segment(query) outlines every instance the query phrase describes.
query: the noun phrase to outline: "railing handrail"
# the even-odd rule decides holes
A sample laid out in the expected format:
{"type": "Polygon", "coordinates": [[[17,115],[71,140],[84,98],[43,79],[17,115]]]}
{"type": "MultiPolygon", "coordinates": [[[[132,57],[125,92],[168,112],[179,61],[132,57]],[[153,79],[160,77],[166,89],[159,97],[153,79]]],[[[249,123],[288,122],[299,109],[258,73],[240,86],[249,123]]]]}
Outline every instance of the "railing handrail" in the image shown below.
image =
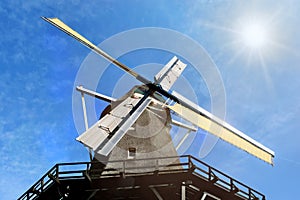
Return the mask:
{"type": "Polygon", "coordinates": [[[246,188],[250,191],[254,192],[254,193],[258,194],[263,197],[264,196],[263,194],[259,192],[254,189],[251,188],[243,183],[242,183],[239,181],[233,178],[226,174],[215,168],[210,166],[202,161],[192,156],[191,155],[192,160],[194,160],[204,165],[214,171],[231,180],[235,183],[236,183],[246,188]]]}
{"type": "MultiPolygon", "coordinates": [[[[178,171],[178,169],[173,169],[170,167],[175,167],[165,164],[159,164],[159,160],[174,159],[178,159],[180,163],[175,166],[179,166],[183,167],[181,171],[186,170],[190,170],[193,168],[193,173],[204,178],[208,181],[212,181],[211,177],[217,176],[215,174],[220,175],[229,180],[228,181],[221,179],[217,180],[214,184],[225,187],[225,186],[219,183],[220,182],[228,186],[227,189],[232,190],[236,185],[241,186],[247,190],[247,191],[242,190],[238,192],[243,193],[246,198],[251,199],[254,194],[260,196],[261,200],[265,200],[265,196],[261,193],[255,190],[235,179],[231,177],[202,161],[190,155],[183,155],[181,156],[160,157],[152,158],[136,159],[130,160],[121,160],[107,161],[104,163],[121,163],[122,168],[115,170],[121,170],[125,175],[140,174],[138,173],[132,173],[131,169],[139,169],[152,168],[161,172],[166,172],[178,171]],[[148,166],[144,166],[133,168],[126,168],[126,163],[132,162],[147,161],[151,160],[155,161],[155,165],[148,166]],[[205,177],[201,174],[197,173],[195,169],[196,169],[207,175],[209,177],[205,177]],[[158,170],[163,167],[168,168],[169,166],[170,170],[158,170]],[[200,164],[208,169],[205,170],[196,164],[200,164]],[[182,159],[188,159],[185,161],[181,163],[182,159]]],[[[96,164],[100,161],[95,162],[94,161],[90,162],[83,162],[61,163],[57,164],[54,166],[40,179],[21,196],[18,200],[25,200],[35,199],[39,195],[35,192],[42,192],[48,188],[55,180],[51,179],[68,178],[68,176],[60,176],[58,175],[75,174],[81,174],[74,177],[84,177],[84,171],[89,171],[92,164],[96,164]],[[80,165],[84,166],[82,170],[78,169],[74,170],[62,170],[62,167],[67,166],[71,167],[74,166],[80,166],[80,165]],[[33,191],[38,188],[38,191],[33,191]],[[44,180],[48,177],[47,181],[44,180]]],[[[108,174],[107,175],[117,175],[114,173],[108,174]]],[[[105,170],[103,171],[109,172],[109,170],[105,170]]]]}

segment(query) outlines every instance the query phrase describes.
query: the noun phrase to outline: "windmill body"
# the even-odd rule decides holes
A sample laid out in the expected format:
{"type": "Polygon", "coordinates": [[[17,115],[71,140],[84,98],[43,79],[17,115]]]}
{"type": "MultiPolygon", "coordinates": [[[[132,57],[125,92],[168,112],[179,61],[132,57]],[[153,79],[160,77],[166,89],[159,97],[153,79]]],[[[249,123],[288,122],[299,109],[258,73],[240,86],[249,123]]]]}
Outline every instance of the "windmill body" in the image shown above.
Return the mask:
{"type": "MultiPolygon", "coordinates": [[[[152,170],[148,168],[140,168],[141,165],[148,166],[155,166],[153,159],[146,162],[135,162],[136,159],[143,159],[161,157],[177,157],[178,155],[170,134],[172,124],[180,124],[172,119],[169,108],[163,105],[165,101],[164,97],[158,93],[150,92],[147,85],[135,86],[122,97],[113,101],[106,99],[111,104],[104,109],[98,122],[76,139],[95,151],[95,159],[105,164],[105,168],[122,169],[119,163],[109,162],[116,160],[128,159],[127,165],[130,167],[132,172],[152,170]],[[132,121],[133,123],[124,130],[116,142],[112,143],[106,140],[110,135],[114,136],[118,130],[114,132],[114,129],[119,129],[122,125],[115,126],[117,120],[120,124],[124,118],[132,116],[131,111],[147,94],[149,95],[145,101],[144,107],[140,106],[142,108],[132,121]],[[108,154],[103,153],[106,146],[109,148],[108,154]],[[97,143],[93,142],[98,139],[97,143]],[[100,134],[104,135],[102,138],[100,134]]],[[[177,79],[187,66],[175,57],[173,57],[155,77],[156,81],[161,81],[164,88],[171,88],[177,79]]],[[[180,160],[172,158],[173,159],[164,159],[160,164],[164,165],[178,163],[180,160]]]]}
{"type": "MultiPolygon", "coordinates": [[[[175,157],[173,158],[163,160],[160,164],[164,165],[177,163],[180,161],[176,158],[178,155],[173,143],[170,133],[172,121],[170,111],[167,107],[163,108],[162,109],[160,101],[162,97],[157,95],[158,97],[152,99],[152,101],[122,138],[107,156],[95,153],[95,159],[105,164],[105,168],[110,169],[122,169],[122,163],[112,162],[110,161],[122,160],[127,159],[126,166],[127,167],[131,168],[130,172],[153,171],[153,168],[145,168],[145,166],[155,166],[155,160],[148,160],[144,162],[140,162],[135,160],[162,157],[175,157]]],[[[105,108],[101,115],[102,117],[110,113],[115,108],[123,104],[124,106],[124,100],[129,98],[138,99],[142,98],[142,93],[147,90],[146,86],[135,86],[127,93],[122,97],[105,108]]]]}

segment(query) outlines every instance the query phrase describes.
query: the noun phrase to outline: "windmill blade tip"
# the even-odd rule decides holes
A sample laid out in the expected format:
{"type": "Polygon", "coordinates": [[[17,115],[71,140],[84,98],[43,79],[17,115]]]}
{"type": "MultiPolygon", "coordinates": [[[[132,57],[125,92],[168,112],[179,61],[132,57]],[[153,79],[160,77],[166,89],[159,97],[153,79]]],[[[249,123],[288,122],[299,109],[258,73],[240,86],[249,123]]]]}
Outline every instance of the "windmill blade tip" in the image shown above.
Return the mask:
{"type": "Polygon", "coordinates": [[[43,16],[40,17],[44,20],[48,20],[50,18],[43,16]]]}

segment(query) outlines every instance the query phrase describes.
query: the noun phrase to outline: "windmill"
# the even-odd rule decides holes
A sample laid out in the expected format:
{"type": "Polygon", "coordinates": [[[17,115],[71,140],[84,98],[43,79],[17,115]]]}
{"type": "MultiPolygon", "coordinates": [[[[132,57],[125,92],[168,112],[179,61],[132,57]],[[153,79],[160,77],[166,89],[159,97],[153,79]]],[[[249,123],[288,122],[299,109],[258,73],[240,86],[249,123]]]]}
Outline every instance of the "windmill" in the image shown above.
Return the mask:
{"type": "MultiPolygon", "coordinates": [[[[186,67],[186,65],[175,56],[169,61],[155,77],[153,82],[147,79],[130,68],[112,57],[58,19],[42,17],[43,19],[77,40],[82,44],[111,62],[115,65],[129,74],[142,83],[142,86],[136,86],[122,97],[118,100],[89,90],[82,87],[77,87],[77,91],[95,96],[112,104],[103,111],[100,119],[76,139],[94,152],[95,156],[104,159],[112,160],[126,157],[130,159],[161,155],[171,156],[176,155],[176,149],[173,145],[172,140],[169,134],[171,124],[183,127],[190,131],[195,131],[195,126],[200,128],[243,150],[256,157],[272,165],[273,163],[274,152],[248,136],[207,111],[186,98],[175,91],[169,92],[172,86],[186,67]],[[193,124],[193,127],[171,119],[170,111],[181,117],[187,121],[193,124]],[[154,122],[155,126],[151,125],[150,122],[154,122]]],[[[184,137],[180,143],[184,142],[184,137]]]]}

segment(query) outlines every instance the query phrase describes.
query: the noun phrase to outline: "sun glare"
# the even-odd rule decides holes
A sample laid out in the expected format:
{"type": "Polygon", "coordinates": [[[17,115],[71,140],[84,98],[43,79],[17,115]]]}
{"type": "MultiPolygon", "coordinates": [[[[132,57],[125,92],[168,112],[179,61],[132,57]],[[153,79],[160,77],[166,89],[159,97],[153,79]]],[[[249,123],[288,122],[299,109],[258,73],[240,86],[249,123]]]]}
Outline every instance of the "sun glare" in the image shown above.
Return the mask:
{"type": "Polygon", "coordinates": [[[258,23],[255,23],[251,24],[245,24],[245,26],[242,30],[241,35],[242,33],[242,39],[245,45],[253,49],[258,49],[263,47],[266,43],[267,39],[267,35],[265,27],[258,23]]]}

